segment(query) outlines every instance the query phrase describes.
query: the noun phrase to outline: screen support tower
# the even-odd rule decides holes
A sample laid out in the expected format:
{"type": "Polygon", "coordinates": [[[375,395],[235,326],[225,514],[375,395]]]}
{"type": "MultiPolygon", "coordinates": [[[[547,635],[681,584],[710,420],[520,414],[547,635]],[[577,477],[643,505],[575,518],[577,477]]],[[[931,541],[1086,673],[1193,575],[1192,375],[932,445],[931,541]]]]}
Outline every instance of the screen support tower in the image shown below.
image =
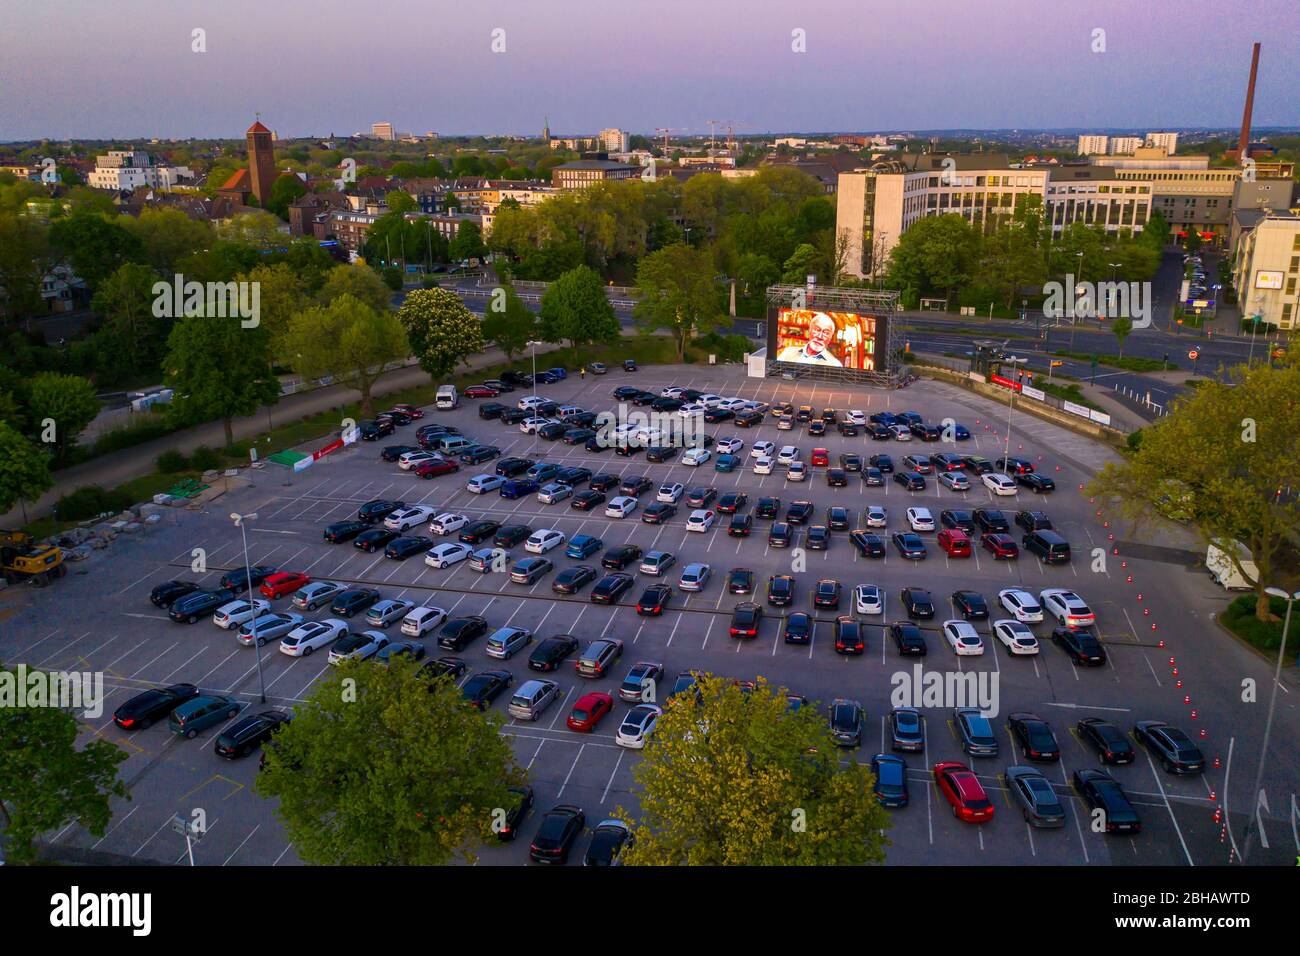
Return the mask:
{"type": "Polygon", "coordinates": [[[891,387],[897,382],[903,362],[903,345],[901,340],[895,342],[892,333],[893,318],[901,309],[901,292],[895,291],[801,285],[773,285],[766,289],[766,308],[769,331],[769,375],[790,374],[802,378],[851,384],[891,387]],[[771,345],[775,340],[776,317],[779,309],[806,309],[856,313],[881,317],[877,327],[877,347],[878,367],[876,371],[822,367],[798,363],[776,361],[771,345]]]}

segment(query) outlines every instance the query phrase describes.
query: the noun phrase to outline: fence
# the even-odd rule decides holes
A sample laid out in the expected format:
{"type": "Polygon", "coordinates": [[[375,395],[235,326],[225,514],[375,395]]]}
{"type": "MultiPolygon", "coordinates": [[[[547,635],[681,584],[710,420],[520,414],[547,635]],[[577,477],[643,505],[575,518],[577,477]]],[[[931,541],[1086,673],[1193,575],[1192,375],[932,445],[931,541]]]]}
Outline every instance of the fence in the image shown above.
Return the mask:
{"type": "Polygon", "coordinates": [[[1139,394],[1137,390],[1130,387],[1114,384],[1113,390],[1118,398],[1126,398],[1135,404],[1140,406],[1153,414],[1158,418],[1168,414],[1166,406],[1152,401],[1149,390],[1143,395],[1139,394]]]}
{"type": "MultiPolygon", "coordinates": [[[[315,379],[308,380],[296,379],[290,379],[283,382],[281,388],[281,395],[291,395],[299,392],[315,390],[333,385],[335,381],[333,376],[325,376],[315,379]]],[[[384,366],[382,371],[387,372],[415,364],[419,361],[412,357],[401,361],[389,363],[384,366]]]]}

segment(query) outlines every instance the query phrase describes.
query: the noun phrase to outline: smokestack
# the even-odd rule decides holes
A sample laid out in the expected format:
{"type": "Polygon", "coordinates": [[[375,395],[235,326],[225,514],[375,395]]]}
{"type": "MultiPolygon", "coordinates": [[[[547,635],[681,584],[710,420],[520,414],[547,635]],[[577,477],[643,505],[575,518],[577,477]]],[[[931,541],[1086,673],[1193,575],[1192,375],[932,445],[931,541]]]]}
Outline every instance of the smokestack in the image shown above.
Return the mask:
{"type": "Polygon", "coordinates": [[[1249,82],[1238,146],[1238,162],[1243,164],[1248,155],[1248,151],[1254,96],[1261,43],[1257,42],[1253,44],[1252,59],[1249,82]]]}

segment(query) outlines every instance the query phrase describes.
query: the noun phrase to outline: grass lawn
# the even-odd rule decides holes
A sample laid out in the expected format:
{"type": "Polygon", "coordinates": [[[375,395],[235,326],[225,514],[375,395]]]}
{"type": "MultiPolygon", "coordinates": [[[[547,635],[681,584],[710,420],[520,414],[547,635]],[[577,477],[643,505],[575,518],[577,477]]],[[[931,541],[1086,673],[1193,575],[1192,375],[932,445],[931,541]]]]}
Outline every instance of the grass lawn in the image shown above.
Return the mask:
{"type": "MultiPolygon", "coordinates": [[[[1168,366],[1163,362],[1153,359],[1097,355],[1095,360],[1100,365],[1141,373],[1166,370],[1168,366]]],[[[1094,357],[1091,353],[1063,350],[1054,350],[1050,354],[1059,357],[1072,359],[1084,362],[1091,362],[1094,357]]]]}
{"type": "MultiPolygon", "coordinates": [[[[1256,597],[1252,594],[1235,598],[1220,615],[1220,622],[1231,632],[1257,649],[1275,655],[1281,644],[1283,622],[1286,610],[1286,602],[1280,598],[1270,597],[1270,608],[1273,618],[1268,622],[1260,622],[1255,615],[1256,597]]],[[[1300,641],[1295,621],[1288,637],[1288,662],[1294,664],[1300,641]]]]}

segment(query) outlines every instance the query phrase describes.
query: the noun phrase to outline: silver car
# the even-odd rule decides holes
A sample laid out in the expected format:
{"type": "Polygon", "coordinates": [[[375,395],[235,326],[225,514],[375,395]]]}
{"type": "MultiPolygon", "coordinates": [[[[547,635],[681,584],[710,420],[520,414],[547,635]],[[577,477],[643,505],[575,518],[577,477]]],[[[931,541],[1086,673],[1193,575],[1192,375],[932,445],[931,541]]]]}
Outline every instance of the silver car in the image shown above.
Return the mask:
{"type": "Polygon", "coordinates": [[[1063,806],[1052,785],[1041,771],[1027,766],[1013,766],[1007,768],[1005,776],[1007,788],[1021,809],[1026,822],[1033,826],[1043,828],[1059,828],[1065,825],[1066,816],[1063,806]]]}
{"type": "Polygon", "coordinates": [[[490,636],[487,640],[485,651],[488,656],[503,660],[508,659],[532,641],[532,632],[528,629],[517,627],[501,627],[490,636]]]}
{"type": "Polygon", "coordinates": [[[708,564],[700,563],[691,563],[684,569],[679,580],[679,587],[684,591],[700,591],[705,587],[711,574],[711,568],[708,564]]]}
{"type": "Polygon", "coordinates": [[[306,585],[294,593],[291,603],[296,608],[311,611],[331,603],[334,597],[345,589],[344,585],[328,581],[317,581],[306,585]]]}
{"type": "Polygon", "coordinates": [[[551,704],[563,695],[556,681],[544,679],[531,679],[522,684],[512,697],[507,709],[509,715],[521,720],[536,721],[551,704]]]}
{"type": "Polygon", "coordinates": [[[270,640],[282,638],[303,623],[305,617],[295,613],[276,613],[263,614],[239,627],[237,639],[241,645],[252,646],[255,633],[257,646],[263,646],[270,640]]]}
{"type": "Polygon", "coordinates": [[[414,602],[400,599],[385,599],[374,604],[366,611],[366,624],[372,627],[386,628],[405,617],[415,606],[414,602]]]}

